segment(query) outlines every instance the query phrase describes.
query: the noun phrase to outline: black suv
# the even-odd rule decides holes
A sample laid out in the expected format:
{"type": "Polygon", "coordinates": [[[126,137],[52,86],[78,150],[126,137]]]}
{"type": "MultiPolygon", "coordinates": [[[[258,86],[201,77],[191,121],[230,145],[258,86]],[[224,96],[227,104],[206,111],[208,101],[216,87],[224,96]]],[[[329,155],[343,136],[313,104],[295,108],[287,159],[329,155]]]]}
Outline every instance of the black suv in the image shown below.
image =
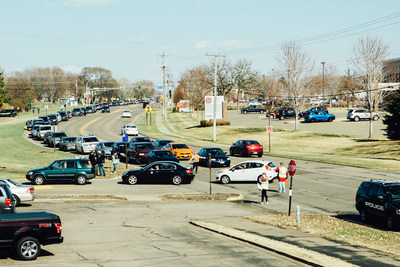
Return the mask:
{"type": "Polygon", "coordinates": [[[370,216],[385,220],[387,228],[391,230],[396,228],[400,221],[400,182],[391,180],[373,180],[362,182],[358,189],[356,196],[356,201],[355,205],[360,214],[361,219],[364,223],[370,216]]]}
{"type": "Polygon", "coordinates": [[[296,116],[296,114],[293,108],[280,108],[276,110],[273,112],[268,115],[269,114],[265,115],[268,117],[269,115],[272,119],[274,117],[279,119],[282,120],[283,120],[287,118],[292,118],[296,116]]]}
{"type": "Polygon", "coordinates": [[[59,159],[61,160],[56,160],[46,167],[37,169],[30,170],[26,175],[27,179],[37,185],[41,185],[47,182],[56,181],[72,181],[77,183],[81,185],[86,184],[88,179],[95,178],[94,165],[93,167],[88,159],[59,159]]]}
{"type": "Polygon", "coordinates": [[[1,111],[0,112],[0,117],[15,117],[17,115],[17,111],[14,109],[5,109],[1,111]]]}

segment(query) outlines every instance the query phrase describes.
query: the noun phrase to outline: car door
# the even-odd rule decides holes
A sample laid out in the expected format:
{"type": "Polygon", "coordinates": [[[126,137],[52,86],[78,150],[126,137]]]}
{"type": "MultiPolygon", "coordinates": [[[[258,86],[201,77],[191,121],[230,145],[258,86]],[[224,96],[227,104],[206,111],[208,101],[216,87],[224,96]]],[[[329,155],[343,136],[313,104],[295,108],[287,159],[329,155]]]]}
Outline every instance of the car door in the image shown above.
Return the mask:
{"type": "Polygon", "coordinates": [[[249,180],[246,173],[247,164],[246,163],[243,163],[236,165],[230,169],[230,177],[231,181],[247,181],[249,180]]]}
{"type": "Polygon", "coordinates": [[[254,162],[250,162],[246,164],[246,173],[245,171],[246,176],[246,180],[249,181],[257,181],[258,176],[260,176],[263,172],[259,165],[256,165],[258,164],[254,162]]]}
{"type": "Polygon", "coordinates": [[[160,169],[160,165],[162,164],[156,163],[155,164],[151,164],[143,173],[142,180],[146,182],[152,182],[159,181],[161,178],[160,169]]]}
{"type": "Polygon", "coordinates": [[[371,214],[375,214],[375,215],[379,213],[378,209],[380,209],[376,200],[377,200],[377,194],[379,187],[379,185],[377,184],[372,184],[369,189],[366,196],[365,205],[367,212],[367,213],[371,214]]]}
{"type": "Polygon", "coordinates": [[[172,179],[173,177],[176,173],[177,168],[175,164],[169,163],[161,163],[159,167],[158,174],[156,177],[157,180],[164,183],[166,182],[169,183],[172,179]]]}
{"type": "Polygon", "coordinates": [[[63,180],[74,181],[77,171],[76,161],[72,160],[66,160],[66,162],[64,172],[64,176],[63,180]]]}
{"type": "Polygon", "coordinates": [[[63,180],[65,179],[65,175],[64,174],[66,161],[64,160],[59,160],[57,161],[56,161],[51,165],[49,170],[47,170],[46,177],[47,180],[63,180]]]}
{"type": "Polygon", "coordinates": [[[241,148],[242,141],[237,141],[234,146],[233,148],[233,152],[236,154],[238,154],[241,148]]]}

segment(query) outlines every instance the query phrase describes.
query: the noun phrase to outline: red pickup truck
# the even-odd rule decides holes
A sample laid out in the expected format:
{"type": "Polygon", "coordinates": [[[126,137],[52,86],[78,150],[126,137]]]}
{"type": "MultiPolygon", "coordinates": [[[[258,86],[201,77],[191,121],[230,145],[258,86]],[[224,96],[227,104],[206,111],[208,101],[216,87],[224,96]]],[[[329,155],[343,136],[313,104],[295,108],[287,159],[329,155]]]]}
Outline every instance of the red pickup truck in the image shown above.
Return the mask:
{"type": "Polygon", "coordinates": [[[30,212],[26,213],[22,213],[0,214],[0,249],[12,249],[21,260],[34,260],[40,255],[41,249],[41,245],[57,244],[63,242],[63,237],[61,236],[62,228],[60,217],[54,214],[45,212],[30,212]]]}

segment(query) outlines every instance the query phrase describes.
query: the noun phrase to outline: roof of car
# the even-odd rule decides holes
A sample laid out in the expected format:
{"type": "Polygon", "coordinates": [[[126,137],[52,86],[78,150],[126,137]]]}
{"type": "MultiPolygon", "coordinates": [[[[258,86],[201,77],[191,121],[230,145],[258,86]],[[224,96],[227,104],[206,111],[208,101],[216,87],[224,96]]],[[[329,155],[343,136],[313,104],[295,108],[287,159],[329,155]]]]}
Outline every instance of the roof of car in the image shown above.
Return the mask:
{"type": "Polygon", "coordinates": [[[205,147],[207,148],[202,148],[208,150],[214,149],[218,149],[223,150],[221,148],[217,147],[205,147]]]}
{"type": "Polygon", "coordinates": [[[248,163],[262,163],[264,164],[269,163],[272,161],[258,160],[247,160],[249,161],[244,161],[237,164],[248,163]]]}
{"type": "Polygon", "coordinates": [[[379,184],[389,185],[396,184],[400,184],[400,181],[398,180],[393,180],[385,179],[387,180],[374,179],[376,180],[364,181],[367,182],[379,184]]]}

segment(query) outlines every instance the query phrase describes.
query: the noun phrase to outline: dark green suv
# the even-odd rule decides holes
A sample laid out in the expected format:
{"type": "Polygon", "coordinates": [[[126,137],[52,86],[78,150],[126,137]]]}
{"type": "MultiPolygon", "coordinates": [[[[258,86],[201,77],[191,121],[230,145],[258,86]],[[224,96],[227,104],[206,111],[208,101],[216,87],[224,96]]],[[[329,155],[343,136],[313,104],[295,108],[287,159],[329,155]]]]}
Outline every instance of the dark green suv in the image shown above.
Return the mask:
{"type": "Polygon", "coordinates": [[[86,184],[87,180],[95,178],[95,173],[94,168],[88,159],[59,159],[61,160],[56,160],[46,167],[37,169],[30,170],[26,175],[27,179],[37,185],[41,185],[49,182],[53,182],[58,181],[58,182],[71,181],[81,185],[86,184]]]}

